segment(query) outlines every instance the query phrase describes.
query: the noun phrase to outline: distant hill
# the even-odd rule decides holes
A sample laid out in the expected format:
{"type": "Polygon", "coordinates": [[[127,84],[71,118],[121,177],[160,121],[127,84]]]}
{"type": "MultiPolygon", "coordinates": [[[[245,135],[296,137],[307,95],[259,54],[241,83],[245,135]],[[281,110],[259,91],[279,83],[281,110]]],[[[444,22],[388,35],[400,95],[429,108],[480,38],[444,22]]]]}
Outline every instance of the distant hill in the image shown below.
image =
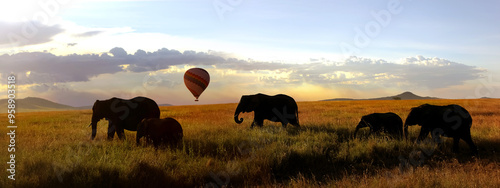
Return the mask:
{"type": "MultiPolygon", "coordinates": [[[[45,99],[34,97],[26,97],[28,98],[20,99],[16,99],[16,112],[22,112],[43,111],[56,111],[71,110],[75,110],[80,109],[74,107],[57,103],[45,99]]],[[[0,113],[6,113],[7,111],[8,100],[6,99],[1,99],[0,102],[0,106],[3,107],[0,113]]]]}
{"type": "MultiPolygon", "coordinates": [[[[35,97],[26,97],[28,98],[20,99],[16,99],[16,112],[23,112],[46,111],[56,111],[73,110],[77,110],[92,109],[93,105],[87,106],[75,107],[58,103],[44,99],[35,97]]],[[[1,107],[0,113],[7,113],[7,109],[8,101],[7,99],[0,99],[0,109],[1,107]]],[[[168,104],[159,104],[159,106],[172,106],[174,105],[168,104]]]]}
{"type": "MultiPolygon", "coordinates": [[[[72,106],[56,103],[45,99],[34,97],[28,97],[23,99],[16,99],[16,112],[22,112],[45,111],[54,111],[75,110],[88,109],[92,109],[92,106],[72,107],[72,106]]],[[[434,97],[423,97],[416,95],[411,92],[405,92],[398,95],[385,97],[364,99],[340,98],[331,99],[323,100],[321,101],[339,101],[360,100],[403,100],[426,99],[439,99],[434,97]]],[[[7,111],[8,99],[0,99],[0,109],[1,107],[0,113],[6,113],[7,111]]],[[[159,104],[159,106],[173,106],[170,104],[159,104]]]]}
{"type": "Polygon", "coordinates": [[[407,92],[402,93],[394,96],[390,96],[377,98],[361,99],[342,98],[328,99],[322,101],[337,101],[356,100],[415,100],[434,99],[438,99],[440,98],[432,97],[423,97],[419,96],[407,91],[407,92]]]}
{"type": "MultiPolygon", "coordinates": [[[[75,108],[83,110],[88,109],[92,109],[93,105],[89,105],[91,106],[86,106],[77,107],[75,108]]],[[[157,105],[161,107],[162,106],[175,106],[171,104],[159,104],[157,105]]]]}

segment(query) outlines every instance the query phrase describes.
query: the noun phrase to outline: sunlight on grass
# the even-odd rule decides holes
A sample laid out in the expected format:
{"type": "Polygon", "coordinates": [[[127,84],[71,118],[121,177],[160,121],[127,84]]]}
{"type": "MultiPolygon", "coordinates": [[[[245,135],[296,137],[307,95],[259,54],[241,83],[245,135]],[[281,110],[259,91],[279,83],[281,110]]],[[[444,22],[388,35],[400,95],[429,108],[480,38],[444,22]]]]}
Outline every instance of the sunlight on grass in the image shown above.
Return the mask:
{"type": "MultiPolygon", "coordinates": [[[[99,121],[96,140],[90,140],[91,130],[88,126],[92,114],[90,110],[55,112],[34,112],[17,114],[18,135],[16,157],[18,179],[14,182],[0,177],[0,187],[151,187],[168,185],[172,187],[193,187],[210,185],[246,186],[307,187],[410,187],[491,187],[500,185],[499,161],[500,137],[500,100],[410,100],[400,101],[298,102],[301,128],[290,126],[282,129],[281,124],[265,121],[263,127],[250,128],[254,113],[240,114],[245,121],[241,124],[235,124],[233,117],[236,104],[161,107],[161,117],[172,117],[180,122],[184,131],[183,142],[176,146],[159,148],[135,143],[135,132],[125,131],[126,140],[107,141],[107,121],[99,121]],[[430,142],[419,144],[414,142],[420,131],[420,126],[409,127],[410,139],[394,140],[388,135],[368,135],[368,128],[360,130],[355,139],[352,134],[362,115],[377,112],[394,112],[405,119],[411,108],[425,103],[441,105],[448,104],[459,104],[468,109],[473,118],[472,137],[479,149],[479,156],[470,157],[468,145],[461,141],[459,154],[451,153],[452,139],[443,139],[444,143],[439,146],[430,142]],[[400,159],[423,161],[417,165],[401,166],[400,159]],[[414,157],[422,154],[423,158],[414,157]]],[[[0,150],[0,161],[8,161],[7,150],[0,150]]],[[[7,141],[5,133],[0,138],[7,141]]],[[[2,116],[2,121],[6,122],[6,116],[2,116]]],[[[5,171],[0,175],[7,176],[5,171]]],[[[7,130],[2,126],[1,131],[7,130]]]]}

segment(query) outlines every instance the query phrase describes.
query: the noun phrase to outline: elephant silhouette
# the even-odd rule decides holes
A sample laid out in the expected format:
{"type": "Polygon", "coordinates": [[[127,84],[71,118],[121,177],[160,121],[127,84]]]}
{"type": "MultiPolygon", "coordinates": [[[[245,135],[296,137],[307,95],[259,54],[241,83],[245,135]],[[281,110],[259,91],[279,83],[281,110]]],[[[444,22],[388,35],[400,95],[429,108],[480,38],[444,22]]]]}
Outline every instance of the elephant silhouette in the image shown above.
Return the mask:
{"type": "Polygon", "coordinates": [[[156,102],[151,99],[144,97],[136,97],[132,99],[127,100],[114,97],[107,100],[96,100],[94,104],[92,109],[93,113],[90,125],[92,126],[92,140],[95,138],[97,130],[97,122],[104,118],[108,121],[108,139],[113,139],[115,132],[120,139],[125,139],[124,129],[131,131],[136,131],[139,122],[140,122],[145,118],[159,118],[160,114],[159,108],[156,102]]]}
{"type": "Polygon", "coordinates": [[[397,138],[403,138],[403,135],[408,135],[403,133],[403,121],[397,114],[390,112],[387,113],[374,113],[367,115],[363,116],[360,121],[356,127],[354,134],[355,137],[357,135],[356,134],[360,128],[369,127],[370,129],[370,134],[373,133],[385,132],[397,138]]]}
{"type": "Polygon", "coordinates": [[[179,122],[172,118],[159,119],[157,118],[148,118],[142,120],[138,125],[136,140],[136,143],[139,144],[142,137],[145,137],[147,141],[152,141],[156,149],[162,144],[166,144],[175,145],[182,140],[183,135],[183,131],[181,126],[179,122]]]}
{"type": "Polygon", "coordinates": [[[284,128],[289,123],[297,127],[300,127],[299,123],[298,112],[298,107],[295,101],[292,97],[282,94],[271,96],[259,93],[254,95],[243,95],[235,111],[234,118],[235,122],[239,124],[243,123],[243,118],[238,119],[239,114],[242,113],[254,112],[254,119],[251,125],[251,129],[255,125],[262,127],[265,119],[275,122],[281,122],[284,128]]]}
{"type": "Polygon", "coordinates": [[[477,148],[473,142],[471,136],[470,129],[472,125],[472,117],[466,109],[460,106],[455,104],[444,106],[439,106],[427,104],[424,104],[420,106],[412,108],[405,122],[405,130],[407,132],[408,126],[417,125],[417,124],[421,126],[421,130],[417,140],[419,142],[425,139],[429,133],[432,133],[433,138],[436,139],[440,136],[451,137],[453,138],[453,150],[456,154],[459,150],[459,143],[460,139],[464,140],[469,146],[473,154],[477,154],[477,148]]]}

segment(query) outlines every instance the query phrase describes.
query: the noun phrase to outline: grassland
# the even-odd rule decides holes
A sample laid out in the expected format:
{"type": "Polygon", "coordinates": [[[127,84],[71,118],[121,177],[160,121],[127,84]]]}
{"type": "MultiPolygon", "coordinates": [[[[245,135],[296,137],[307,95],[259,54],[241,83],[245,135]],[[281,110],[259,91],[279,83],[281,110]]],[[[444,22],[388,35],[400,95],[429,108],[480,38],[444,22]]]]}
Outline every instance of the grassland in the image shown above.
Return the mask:
{"type": "MultiPolygon", "coordinates": [[[[232,187],[247,187],[251,186],[272,187],[478,187],[500,187],[500,100],[490,99],[473,100],[436,100],[305,102],[298,102],[301,128],[288,127],[284,130],[279,124],[266,121],[264,127],[249,129],[254,113],[239,115],[245,119],[241,125],[236,124],[232,118],[237,104],[161,107],[161,117],[173,117],[180,122],[184,130],[183,143],[175,148],[161,148],[157,150],[149,146],[135,146],[135,132],[126,132],[126,140],[106,141],[107,121],[99,122],[96,140],[90,141],[91,130],[88,126],[91,118],[91,110],[52,112],[33,112],[16,114],[17,125],[16,152],[16,181],[9,180],[4,169],[0,174],[0,187],[221,187],[225,185],[232,187]],[[389,139],[385,136],[368,136],[368,130],[362,130],[360,137],[352,138],[352,133],[361,116],[369,113],[393,111],[405,119],[410,108],[424,103],[439,104],[459,104],[468,109],[473,118],[472,137],[479,149],[479,155],[471,158],[468,146],[461,140],[459,155],[451,152],[451,138],[438,147],[430,142],[419,144],[413,142],[419,131],[418,125],[410,128],[411,141],[389,139]]],[[[2,123],[0,139],[5,148],[0,150],[0,160],[4,165],[8,161],[6,124],[2,123]]],[[[7,122],[6,116],[2,116],[1,122],[7,122]]]]}

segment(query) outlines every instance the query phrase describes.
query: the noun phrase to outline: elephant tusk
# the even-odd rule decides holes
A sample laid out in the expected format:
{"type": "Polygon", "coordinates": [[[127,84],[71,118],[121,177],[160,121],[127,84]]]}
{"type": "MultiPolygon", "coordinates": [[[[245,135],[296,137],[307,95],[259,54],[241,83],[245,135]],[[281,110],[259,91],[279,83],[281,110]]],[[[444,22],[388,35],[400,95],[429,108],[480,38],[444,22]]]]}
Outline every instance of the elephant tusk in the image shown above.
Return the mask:
{"type": "Polygon", "coordinates": [[[89,127],[93,124],[91,123],[87,126],[89,127]]]}

